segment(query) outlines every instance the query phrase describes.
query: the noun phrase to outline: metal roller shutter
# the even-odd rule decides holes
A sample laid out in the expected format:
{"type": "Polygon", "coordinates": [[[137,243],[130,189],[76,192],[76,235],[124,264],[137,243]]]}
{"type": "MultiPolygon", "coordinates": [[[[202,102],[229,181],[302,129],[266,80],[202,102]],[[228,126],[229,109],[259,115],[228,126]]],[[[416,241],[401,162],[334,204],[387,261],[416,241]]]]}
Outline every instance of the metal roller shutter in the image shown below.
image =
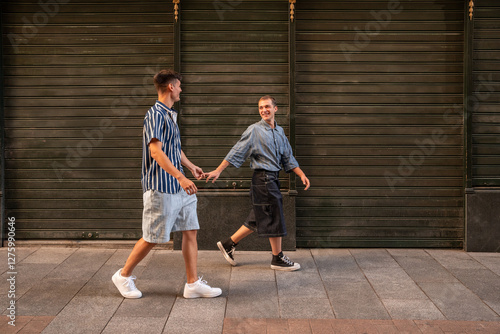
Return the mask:
{"type": "MultiPolygon", "coordinates": [[[[181,2],[181,71],[184,77],[181,119],[181,127],[184,149],[189,158],[207,171],[215,169],[248,126],[260,120],[257,104],[260,97],[269,94],[276,98],[278,105],[277,122],[289,133],[289,118],[288,95],[289,86],[288,73],[288,2],[279,0],[239,1],[224,1],[201,0],[181,2]]],[[[236,169],[230,166],[214,186],[203,181],[196,183],[200,188],[239,189],[248,189],[251,178],[251,170],[247,167],[236,169]]],[[[288,176],[282,173],[282,187],[288,188],[288,176]]]]}
{"type": "Polygon", "coordinates": [[[70,239],[91,238],[136,238],[141,235],[142,192],[140,183],[142,122],[145,113],[156,99],[152,77],[160,68],[173,67],[173,3],[161,0],[132,1],[114,0],[66,0],[50,1],[2,0],[2,12],[5,82],[6,184],[6,215],[16,217],[17,238],[63,238],[70,239]]]}
{"type": "Polygon", "coordinates": [[[463,164],[463,125],[456,122],[456,117],[448,117],[449,110],[462,115],[464,1],[322,1],[297,2],[296,66],[297,74],[296,138],[298,158],[311,179],[312,187],[308,192],[300,192],[297,201],[297,246],[302,247],[462,247],[464,235],[463,164]]]}
{"type": "Polygon", "coordinates": [[[473,77],[473,88],[472,95],[469,100],[469,106],[472,110],[472,149],[473,155],[472,184],[477,187],[486,186],[500,186],[500,60],[500,4],[493,0],[484,0],[477,2],[474,12],[473,77]]]}

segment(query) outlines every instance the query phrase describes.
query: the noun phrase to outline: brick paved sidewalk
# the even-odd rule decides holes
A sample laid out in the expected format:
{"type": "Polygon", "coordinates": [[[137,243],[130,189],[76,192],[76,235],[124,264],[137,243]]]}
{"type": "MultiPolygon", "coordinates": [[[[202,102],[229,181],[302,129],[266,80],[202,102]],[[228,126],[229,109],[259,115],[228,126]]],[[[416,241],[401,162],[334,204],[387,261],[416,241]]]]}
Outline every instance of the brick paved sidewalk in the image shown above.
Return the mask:
{"type": "Polygon", "coordinates": [[[373,320],[321,319],[246,319],[226,318],[224,321],[223,334],[328,334],[332,333],[361,334],[398,334],[402,333],[415,334],[434,333],[432,334],[447,333],[459,334],[462,333],[477,333],[500,334],[500,322],[449,321],[447,320],[373,320]]]}
{"type": "MultiPolygon", "coordinates": [[[[302,265],[298,272],[277,272],[270,269],[270,252],[238,252],[236,256],[239,266],[231,267],[217,251],[199,251],[198,270],[212,286],[222,287],[223,295],[213,299],[186,300],[182,296],[185,276],[182,252],[170,250],[153,250],[136,269],[137,285],[144,297],[137,300],[123,299],[111,281],[111,277],[127,258],[131,249],[113,249],[46,247],[19,247],[16,251],[15,311],[16,327],[8,325],[9,306],[13,299],[6,297],[10,287],[7,265],[3,266],[0,283],[0,306],[2,310],[0,333],[87,334],[143,333],[152,334],[168,334],[297,333],[311,334],[345,333],[349,334],[366,333],[489,333],[500,334],[500,253],[468,253],[456,250],[397,249],[300,249],[287,255],[302,265]]],[[[0,250],[0,263],[8,264],[6,248],[0,250]]]]}

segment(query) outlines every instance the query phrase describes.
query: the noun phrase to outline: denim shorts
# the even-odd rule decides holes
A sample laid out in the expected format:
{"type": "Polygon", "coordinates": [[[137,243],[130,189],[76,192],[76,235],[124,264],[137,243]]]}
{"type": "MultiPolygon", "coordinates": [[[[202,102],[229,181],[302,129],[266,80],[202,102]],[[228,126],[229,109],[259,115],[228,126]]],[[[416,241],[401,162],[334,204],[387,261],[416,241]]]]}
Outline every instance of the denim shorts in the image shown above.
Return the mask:
{"type": "Polygon", "coordinates": [[[148,190],[143,195],[143,205],[144,203],[142,228],[143,230],[143,239],[150,243],[164,243],[170,241],[170,233],[178,231],[199,230],[199,225],[197,211],[197,199],[196,195],[188,195],[182,188],[181,191],[175,194],[169,194],[160,192],[156,190],[148,190]]]}
{"type": "Polygon", "coordinates": [[[279,172],[273,172],[262,170],[255,170],[252,179],[250,193],[252,200],[252,208],[244,224],[248,228],[257,232],[259,237],[281,237],[287,235],[283,210],[283,199],[280,191],[279,172]]]}

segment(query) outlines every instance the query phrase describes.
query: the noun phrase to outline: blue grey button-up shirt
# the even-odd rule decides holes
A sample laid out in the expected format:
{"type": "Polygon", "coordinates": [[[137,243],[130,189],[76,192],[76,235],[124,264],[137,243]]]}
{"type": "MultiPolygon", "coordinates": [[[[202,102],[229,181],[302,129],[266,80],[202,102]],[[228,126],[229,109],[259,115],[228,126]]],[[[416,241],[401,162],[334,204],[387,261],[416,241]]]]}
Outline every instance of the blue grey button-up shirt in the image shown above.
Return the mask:
{"type": "Polygon", "coordinates": [[[242,135],[240,139],[233,147],[224,159],[237,168],[239,168],[249,156],[251,158],[250,165],[251,169],[262,169],[270,171],[280,171],[282,164],[286,172],[289,172],[295,168],[300,166],[293,155],[292,149],[283,129],[275,123],[274,129],[262,119],[261,121],[250,125],[242,135]]]}

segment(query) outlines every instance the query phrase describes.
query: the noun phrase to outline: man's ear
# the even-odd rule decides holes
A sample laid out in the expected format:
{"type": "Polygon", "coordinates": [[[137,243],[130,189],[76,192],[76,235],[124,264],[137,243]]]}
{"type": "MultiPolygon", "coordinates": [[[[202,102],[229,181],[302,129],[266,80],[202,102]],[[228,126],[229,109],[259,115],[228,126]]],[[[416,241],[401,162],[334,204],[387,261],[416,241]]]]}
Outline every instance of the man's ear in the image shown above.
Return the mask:
{"type": "Polygon", "coordinates": [[[171,83],[170,82],[167,86],[167,88],[169,91],[173,91],[174,87],[175,86],[171,83]]]}

